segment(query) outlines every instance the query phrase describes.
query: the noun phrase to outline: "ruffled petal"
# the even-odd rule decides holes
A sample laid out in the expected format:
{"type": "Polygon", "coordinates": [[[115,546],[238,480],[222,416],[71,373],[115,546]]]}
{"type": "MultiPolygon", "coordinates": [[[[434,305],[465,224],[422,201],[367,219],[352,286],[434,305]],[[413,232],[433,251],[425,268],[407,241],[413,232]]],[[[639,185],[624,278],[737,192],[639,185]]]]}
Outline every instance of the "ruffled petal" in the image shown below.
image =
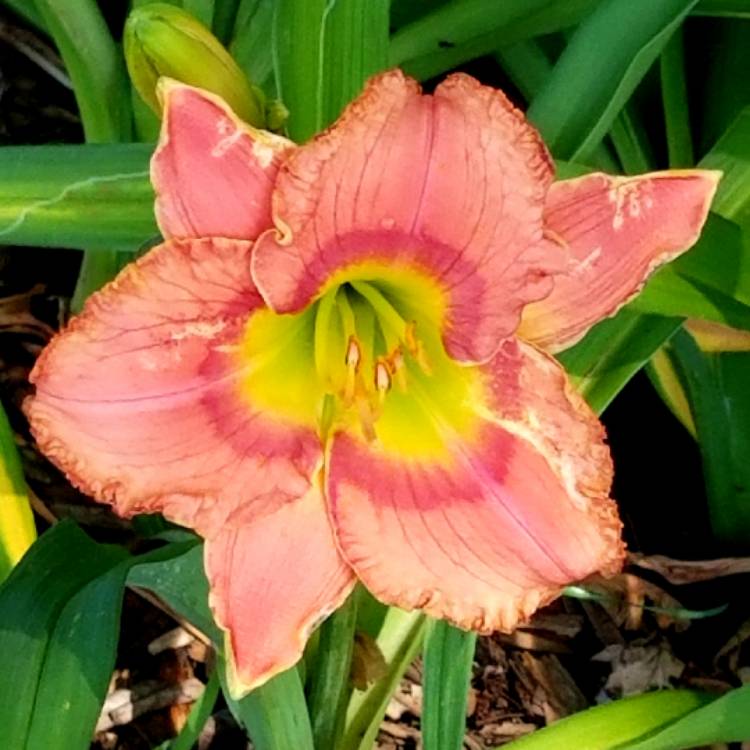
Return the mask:
{"type": "Polygon", "coordinates": [[[315,430],[257,409],[246,385],[248,362],[240,356],[249,322],[265,310],[247,272],[251,243],[217,239],[167,242],[128,267],[113,282],[91,297],[81,314],[45,348],[31,375],[37,393],[25,406],[40,447],[78,487],[99,500],[111,503],[120,515],[160,511],[170,518],[207,534],[221,525],[229,514],[264,512],[306,493],[321,451],[315,430]]]}
{"type": "Polygon", "coordinates": [[[205,91],[163,78],[158,89],[165,109],[160,139],[151,164],[151,178],[157,195],[155,208],[158,224],[165,238],[215,236],[253,240],[271,225],[271,191],[280,163],[293,144],[284,138],[253,128],[240,120],[222,99],[205,91]]]}
{"type": "Polygon", "coordinates": [[[505,343],[490,363],[483,365],[479,377],[484,398],[464,406],[475,414],[475,425],[467,425],[464,434],[442,421],[445,456],[438,460],[411,456],[408,460],[344,431],[335,435],[328,449],[327,498],[340,549],[363,583],[382,601],[407,609],[421,608],[433,616],[445,618],[467,629],[509,631],[569,584],[597,571],[610,575],[620,568],[624,555],[616,507],[608,496],[613,471],[601,424],[580,397],[569,386],[565,373],[551,357],[513,338],[505,343]]]}
{"type": "Polygon", "coordinates": [[[309,491],[307,495],[251,523],[239,526],[229,525],[205,543],[205,566],[211,586],[210,603],[217,622],[226,632],[230,690],[235,697],[240,697],[298,661],[310,634],[316,626],[341,604],[353,587],[355,577],[337,551],[320,491],[316,488],[309,491]]]}
{"type": "Polygon", "coordinates": [[[433,278],[446,296],[445,344],[453,357],[467,362],[488,359],[501,339],[516,330],[522,305],[547,295],[551,287],[549,273],[564,268],[564,253],[543,235],[543,201],[553,175],[550,158],[537,133],[499,91],[493,90],[464,75],[451,76],[430,96],[422,96],[418,85],[395,70],[376,77],[329,131],[293,153],[280,169],[273,200],[276,230],[261,236],[253,256],[253,276],[268,305],[281,313],[301,310],[327,286],[348,278],[378,278],[378,268],[415,270],[433,278]]]}
{"type": "Polygon", "coordinates": [[[518,335],[550,351],[558,351],[573,345],[598,321],[613,314],[639,291],[652,272],[692,246],[698,239],[721,174],[715,171],[697,170],[683,170],[649,174],[637,177],[613,177],[598,173],[553,184],[549,192],[545,212],[547,228],[561,237],[570,247],[570,265],[566,274],[555,277],[553,291],[548,297],[525,308],[518,335]]]}

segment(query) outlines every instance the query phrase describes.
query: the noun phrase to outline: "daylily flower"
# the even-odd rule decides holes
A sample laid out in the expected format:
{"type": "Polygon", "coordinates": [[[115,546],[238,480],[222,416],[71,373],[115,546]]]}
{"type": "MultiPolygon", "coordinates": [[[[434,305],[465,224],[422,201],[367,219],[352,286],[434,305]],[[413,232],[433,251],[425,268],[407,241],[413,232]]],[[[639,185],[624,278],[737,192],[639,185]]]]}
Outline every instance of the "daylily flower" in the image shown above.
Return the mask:
{"type": "Polygon", "coordinates": [[[612,468],[602,426],[548,352],[567,347],[634,295],[652,270],[694,244],[718,181],[718,173],[695,170],[622,178],[600,174],[554,183],[552,162],[537,133],[501,93],[462,75],[451,76],[429,96],[397,70],[374,78],[333,127],[302,147],[244,124],[216,97],[176,82],[162,81],[163,131],[152,165],[157,217],[166,242],[122,271],[45,350],[32,373],[37,390],[27,409],[39,444],[77,486],[125,516],[157,511],[203,535],[213,613],[227,635],[233,692],[242,694],[298,660],[310,631],[345,599],[357,578],[382,602],[440,617],[477,631],[510,631],[574,580],[619,571],[624,552],[616,506],[609,496],[612,468]]]}

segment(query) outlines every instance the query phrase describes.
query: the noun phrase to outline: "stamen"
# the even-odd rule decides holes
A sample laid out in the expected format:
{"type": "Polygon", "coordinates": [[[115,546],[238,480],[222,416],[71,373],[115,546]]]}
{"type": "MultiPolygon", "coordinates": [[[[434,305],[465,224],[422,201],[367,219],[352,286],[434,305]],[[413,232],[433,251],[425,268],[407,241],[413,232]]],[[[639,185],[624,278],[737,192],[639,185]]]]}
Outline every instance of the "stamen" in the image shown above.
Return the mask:
{"type": "Polygon", "coordinates": [[[347,368],[344,392],[344,398],[347,403],[351,403],[355,395],[356,389],[356,382],[362,357],[361,349],[358,341],[354,335],[349,337],[345,359],[345,363],[347,368]]]}
{"type": "Polygon", "coordinates": [[[375,367],[374,376],[374,383],[377,390],[379,399],[381,404],[385,397],[385,396],[391,387],[391,374],[386,359],[382,357],[378,357],[375,367]]]}

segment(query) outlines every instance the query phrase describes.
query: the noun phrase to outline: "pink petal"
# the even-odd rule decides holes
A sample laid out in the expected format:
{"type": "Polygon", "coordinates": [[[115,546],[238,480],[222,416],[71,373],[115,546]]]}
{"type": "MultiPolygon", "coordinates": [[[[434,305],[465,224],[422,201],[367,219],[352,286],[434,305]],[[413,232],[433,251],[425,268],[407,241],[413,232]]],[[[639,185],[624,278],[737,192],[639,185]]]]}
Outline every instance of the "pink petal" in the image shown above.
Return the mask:
{"type": "Polygon", "coordinates": [[[548,273],[565,265],[559,246],[544,239],[542,221],[544,196],[553,176],[548,153],[534,130],[500,92],[483,86],[468,76],[452,75],[430,96],[421,96],[417,83],[395,70],[374,78],[333,128],[296,152],[281,166],[274,195],[274,219],[277,230],[260,237],[253,259],[253,274],[262,296],[273,309],[283,312],[301,310],[337,273],[339,282],[364,264],[393,268],[406,267],[422,271],[438,281],[447,298],[446,345],[452,357],[466,361],[487,359],[496,350],[500,339],[516,330],[522,305],[547,295],[552,285],[548,273]]]}
{"type": "Polygon", "coordinates": [[[210,602],[218,624],[227,631],[226,645],[228,653],[230,688],[237,698],[299,661],[311,631],[341,604],[353,587],[354,576],[337,551],[319,490],[313,489],[306,496],[248,524],[227,527],[206,542],[205,565],[212,588],[210,602]]]}
{"type": "Polygon", "coordinates": [[[473,404],[477,420],[472,436],[462,436],[444,423],[446,456],[441,459],[406,459],[345,433],[336,434],[329,449],[327,494],[340,549],[363,583],[382,601],[408,609],[419,608],[469,629],[509,631],[569,584],[597,571],[610,575],[619,569],[625,554],[615,504],[608,498],[612,469],[602,427],[585,403],[569,386],[564,372],[552,358],[511,338],[482,370],[484,403],[473,404]]]}
{"type": "Polygon", "coordinates": [[[221,99],[207,92],[167,79],[161,79],[160,95],[164,104],[164,114],[160,139],[151,164],[151,177],[157,196],[155,213],[164,238],[214,236],[253,240],[271,225],[271,191],[280,163],[293,144],[288,140],[254,128],[241,121],[221,99]]]}
{"type": "Polygon", "coordinates": [[[613,314],[639,291],[651,273],[692,246],[698,239],[720,176],[720,172],[700,170],[680,170],[633,177],[612,177],[598,173],[553,184],[548,195],[545,217],[547,228],[561,237],[570,246],[571,262],[568,273],[555,277],[553,290],[549,297],[526,307],[519,335],[550,351],[557,351],[573,345],[597,322],[613,314]]]}
{"type": "Polygon", "coordinates": [[[160,511],[174,520],[206,534],[222,524],[229,514],[249,516],[305,494],[320,456],[319,440],[313,430],[282,421],[253,408],[242,386],[243,363],[234,351],[252,313],[263,306],[247,272],[251,243],[217,239],[167,242],[126,268],[114,281],[92,297],[78,317],[44,350],[31,375],[37,392],[25,405],[40,448],[67,474],[74,484],[99,500],[111,503],[120,515],[160,511]]]}

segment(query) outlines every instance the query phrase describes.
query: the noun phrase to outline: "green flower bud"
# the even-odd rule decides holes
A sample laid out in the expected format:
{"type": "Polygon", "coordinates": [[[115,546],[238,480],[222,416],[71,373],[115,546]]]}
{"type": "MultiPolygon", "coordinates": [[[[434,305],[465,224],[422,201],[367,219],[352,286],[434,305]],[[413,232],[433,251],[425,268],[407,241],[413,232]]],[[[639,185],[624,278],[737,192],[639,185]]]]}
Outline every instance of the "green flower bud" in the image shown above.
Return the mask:
{"type": "Polygon", "coordinates": [[[217,95],[227,102],[241,119],[258,128],[266,128],[266,102],[262,90],[250,83],[238,65],[219,41],[205,26],[184,10],[164,3],[152,3],[132,11],[125,26],[124,39],[124,52],[129,73],[138,94],[160,116],[161,108],[155,91],[158,78],[164,76],[204,89],[217,95]]]}

